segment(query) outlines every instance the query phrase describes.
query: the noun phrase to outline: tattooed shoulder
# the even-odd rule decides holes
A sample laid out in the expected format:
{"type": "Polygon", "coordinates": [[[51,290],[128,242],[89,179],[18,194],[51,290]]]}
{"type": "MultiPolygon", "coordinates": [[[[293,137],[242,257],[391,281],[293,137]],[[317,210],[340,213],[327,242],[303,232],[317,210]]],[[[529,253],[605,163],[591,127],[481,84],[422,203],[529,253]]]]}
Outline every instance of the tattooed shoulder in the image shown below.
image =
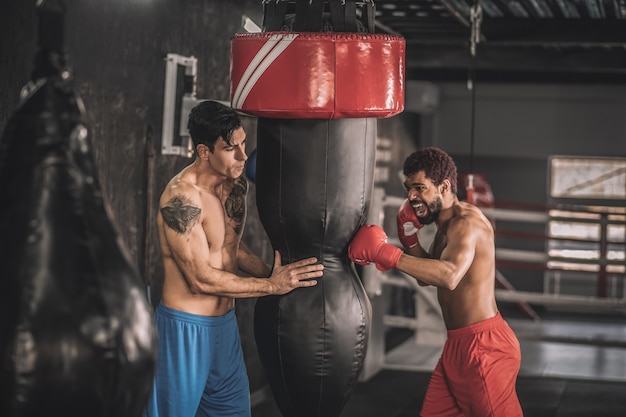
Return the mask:
{"type": "Polygon", "coordinates": [[[224,204],[226,216],[234,222],[230,224],[234,227],[236,234],[241,234],[243,227],[243,223],[245,219],[246,209],[246,197],[248,184],[246,180],[240,177],[234,181],[233,187],[224,204]]]}
{"type": "Polygon", "coordinates": [[[237,188],[245,194],[246,192],[247,194],[248,186],[248,182],[242,175],[235,180],[234,184],[234,188],[237,188]]]}
{"type": "Polygon", "coordinates": [[[179,234],[183,234],[190,230],[197,222],[202,209],[193,205],[192,205],[189,199],[182,195],[176,195],[164,206],[160,210],[162,216],[165,224],[179,234]]]}

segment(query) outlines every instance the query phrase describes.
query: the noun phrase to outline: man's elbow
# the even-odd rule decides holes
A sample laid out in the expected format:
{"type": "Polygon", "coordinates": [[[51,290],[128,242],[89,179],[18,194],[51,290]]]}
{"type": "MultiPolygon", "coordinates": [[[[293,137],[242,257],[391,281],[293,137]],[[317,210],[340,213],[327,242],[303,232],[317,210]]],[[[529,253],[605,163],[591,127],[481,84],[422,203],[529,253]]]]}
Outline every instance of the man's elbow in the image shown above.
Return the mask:
{"type": "Polygon", "coordinates": [[[446,271],[444,276],[446,277],[444,284],[445,289],[452,291],[455,290],[463,278],[464,274],[457,270],[451,266],[449,266],[446,271]]]}
{"type": "Polygon", "coordinates": [[[193,295],[199,295],[205,293],[207,292],[202,288],[203,287],[197,284],[199,283],[189,283],[188,286],[189,292],[193,295]]]}
{"type": "Polygon", "coordinates": [[[457,288],[458,284],[458,282],[453,280],[449,281],[446,281],[444,287],[446,290],[453,291],[457,288]]]}
{"type": "Polygon", "coordinates": [[[189,279],[185,276],[188,290],[192,295],[202,295],[209,294],[215,291],[214,286],[209,284],[210,283],[203,282],[197,279],[189,279]]]}

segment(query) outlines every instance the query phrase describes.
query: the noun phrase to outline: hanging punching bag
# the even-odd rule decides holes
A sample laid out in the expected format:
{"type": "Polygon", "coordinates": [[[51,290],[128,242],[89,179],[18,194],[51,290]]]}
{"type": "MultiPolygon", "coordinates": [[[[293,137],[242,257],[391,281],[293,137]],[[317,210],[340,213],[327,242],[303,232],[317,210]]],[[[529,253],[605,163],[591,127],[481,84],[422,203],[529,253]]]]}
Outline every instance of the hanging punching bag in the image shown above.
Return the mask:
{"type": "Polygon", "coordinates": [[[149,396],[154,369],[156,335],[152,327],[151,312],[140,279],[119,241],[119,237],[107,213],[97,178],[86,127],[82,121],[82,104],[72,91],[72,73],[66,65],[62,49],[64,9],[59,1],[38,1],[39,47],[31,82],[23,89],[21,103],[9,120],[0,143],[0,195],[4,196],[0,209],[0,253],[3,261],[0,282],[0,414],[4,417],[26,417],[43,415],[117,417],[140,416],[149,396]]]}
{"type": "MultiPolygon", "coordinates": [[[[377,117],[386,117],[402,112],[404,95],[404,40],[400,37],[363,33],[368,29],[373,32],[373,19],[368,26],[356,24],[356,12],[349,13],[349,3],[313,1],[296,2],[297,13],[316,12],[311,16],[276,15],[285,12],[284,2],[266,3],[265,34],[236,34],[231,41],[231,96],[233,108],[258,116],[256,167],[257,207],[261,221],[274,248],[280,250],[284,263],[315,255],[324,265],[324,275],[313,288],[299,289],[285,295],[258,298],[255,311],[255,333],[258,351],[277,405],[285,417],[338,417],[358,379],[366,353],[371,319],[371,307],[360,280],[347,255],[347,247],[353,235],[366,218],[372,192],[375,161],[377,117]],[[312,24],[318,30],[331,22],[360,33],[312,33],[312,24]],[[288,19],[302,31],[271,31],[283,27],[288,19]],[[323,12],[322,3],[331,3],[335,14],[323,12]]],[[[373,7],[368,7],[361,15],[373,17],[373,7]]]]}
{"type": "Polygon", "coordinates": [[[289,262],[315,255],[325,265],[324,274],[316,286],[281,296],[263,297],[257,301],[255,315],[255,331],[258,350],[278,405],[285,416],[337,416],[343,407],[353,386],[357,381],[366,352],[370,324],[371,306],[358,277],[345,254],[347,243],[364,218],[371,193],[375,151],[376,120],[372,118],[320,120],[286,120],[260,118],[258,122],[257,186],[259,215],[273,247],[279,250],[289,262]]]}

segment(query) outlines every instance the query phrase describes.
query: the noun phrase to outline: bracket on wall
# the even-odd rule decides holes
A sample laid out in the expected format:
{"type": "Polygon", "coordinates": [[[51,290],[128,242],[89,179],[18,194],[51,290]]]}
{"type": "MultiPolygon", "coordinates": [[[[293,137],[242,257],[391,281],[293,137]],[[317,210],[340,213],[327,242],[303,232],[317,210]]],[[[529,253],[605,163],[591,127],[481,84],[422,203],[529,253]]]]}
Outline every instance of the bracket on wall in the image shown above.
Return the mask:
{"type": "Polygon", "coordinates": [[[197,58],[191,56],[187,57],[172,53],[168,53],[165,60],[166,64],[164,94],[161,154],[166,155],[177,155],[189,157],[193,155],[192,143],[186,128],[186,123],[182,122],[187,119],[190,109],[198,102],[196,95],[197,58]]]}
{"type": "MultiPolygon", "coordinates": [[[[197,63],[197,59],[193,56],[184,56],[168,52],[166,59],[166,65],[164,95],[161,155],[176,155],[188,157],[193,156],[193,145],[187,129],[187,122],[191,109],[203,99],[196,98],[197,63]]],[[[231,102],[215,100],[229,107],[231,102]]]]}

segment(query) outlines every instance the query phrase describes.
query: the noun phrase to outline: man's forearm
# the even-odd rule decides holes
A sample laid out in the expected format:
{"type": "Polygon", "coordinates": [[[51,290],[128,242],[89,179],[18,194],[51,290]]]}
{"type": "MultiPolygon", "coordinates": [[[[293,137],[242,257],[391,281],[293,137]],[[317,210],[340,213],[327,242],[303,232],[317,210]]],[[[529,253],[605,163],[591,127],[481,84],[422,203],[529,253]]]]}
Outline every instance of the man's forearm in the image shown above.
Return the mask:
{"type": "Polygon", "coordinates": [[[260,258],[249,250],[245,244],[241,243],[239,248],[238,255],[238,266],[240,270],[246,273],[256,277],[269,277],[271,274],[271,267],[260,258]]]}

